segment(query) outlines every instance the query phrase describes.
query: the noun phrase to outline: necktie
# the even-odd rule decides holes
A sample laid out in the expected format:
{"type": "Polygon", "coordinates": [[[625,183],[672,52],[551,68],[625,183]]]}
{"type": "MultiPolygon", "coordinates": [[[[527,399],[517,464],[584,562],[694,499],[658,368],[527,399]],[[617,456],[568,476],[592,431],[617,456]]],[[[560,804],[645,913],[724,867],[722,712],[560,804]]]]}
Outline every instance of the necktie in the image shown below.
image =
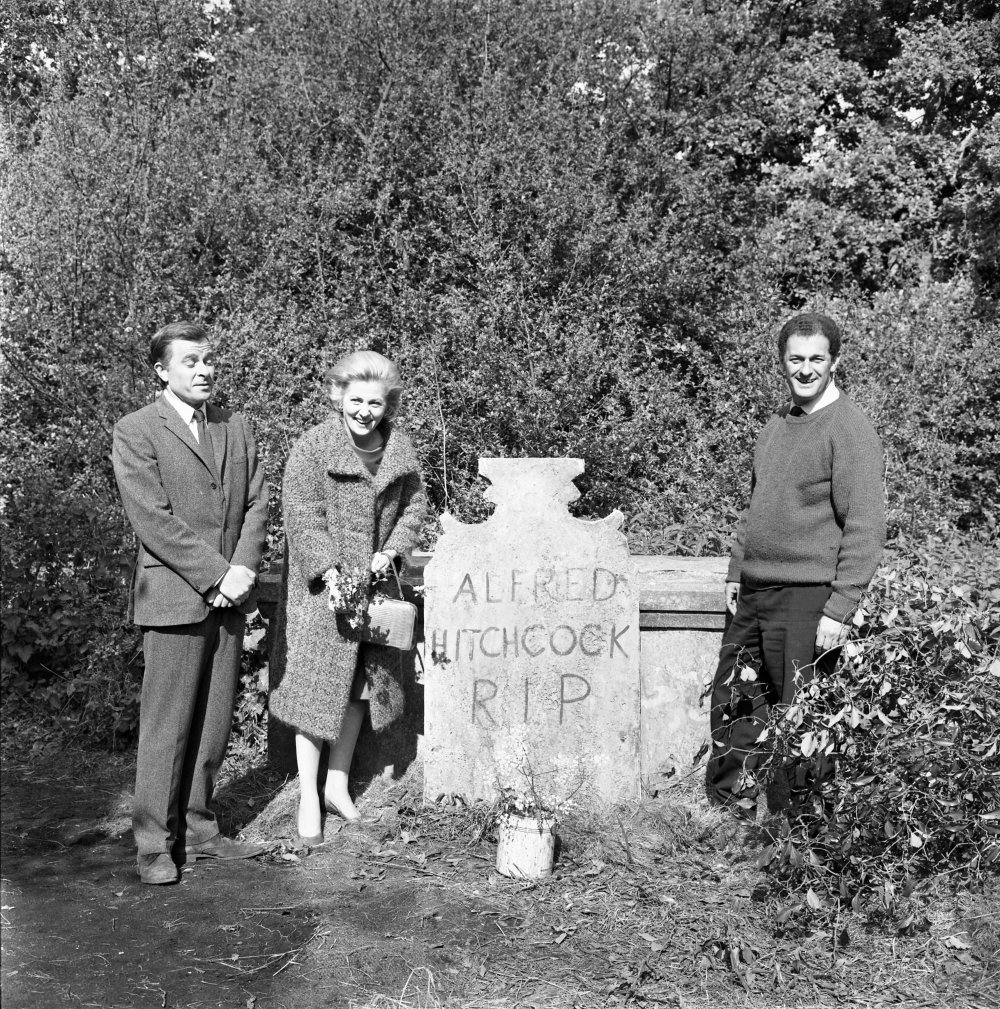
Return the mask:
{"type": "Polygon", "coordinates": [[[218,474],[211,439],[207,429],[205,414],[203,410],[195,410],[194,415],[197,432],[197,436],[202,457],[207,463],[214,478],[218,481],[218,474]]]}

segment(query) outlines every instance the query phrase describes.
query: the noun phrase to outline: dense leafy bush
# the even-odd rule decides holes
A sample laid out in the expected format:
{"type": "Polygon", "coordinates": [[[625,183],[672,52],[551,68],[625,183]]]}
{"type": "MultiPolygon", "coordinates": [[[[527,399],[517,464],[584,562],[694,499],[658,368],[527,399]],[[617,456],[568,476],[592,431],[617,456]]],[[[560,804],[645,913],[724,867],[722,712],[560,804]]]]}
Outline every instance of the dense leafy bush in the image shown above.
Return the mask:
{"type": "Polygon", "coordinates": [[[251,758],[258,756],[265,751],[267,739],[267,720],[268,678],[265,626],[258,616],[250,619],[241,661],[240,688],[232,722],[232,735],[230,741],[230,751],[251,758]]]}
{"type": "MultiPolygon", "coordinates": [[[[0,45],[9,96],[3,193],[3,427],[4,683],[31,694],[83,676],[93,636],[119,632],[132,545],[108,466],[111,424],[155,391],[144,358],[149,335],[166,319],[194,316],[212,324],[226,365],[217,396],[253,419],[277,504],[284,458],[298,433],[327,412],[319,381],[339,353],[366,344],[398,358],[409,385],[403,414],[423,460],[434,507],[470,520],[483,513],[478,456],[567,453],[586,459],[580,508],[594,516],[620,506],[635,550],[721,554],[746,495],[745,467],[756,432],[783,394],[773,366],[773,327],[803,305],[831,310],[847,331],[842,377],[884,436],[892,529],[918,536],[942,522],[978,530],[996,522],[1000,482],[1000,377],[996,227],[1000,221],[1000,77],[991,4],[941,2],[912,13],[892,2],[766,2],[702,11],[684,3],[328,3],[323,0],[161,1],[31,0],[16,6],[0,45]]],[[[273,507],[270,542],[282,538],[273,507]]]]}
{"type": "MultiPolygon", "coordinates": [[[[105,491],[93,492],[93,473],[81,472],[61,461],[55,465],[46,451],[24,445],[24,453],[7,471],[3,516],[5,529],[2,555],[3,621],[0,672],[8,714],[25,707],[57,721],[63,731],[114,744],[130,742],[137,727],[141,667],[138,634],[126,621],[125,591],[132,565],[130,536],[125,535],[120,506],[105,491]]],[[[60,449],[75,451],[63,442],[60,449]]]]}
{"type": "Polygon", "coordinates": [[[995,542],[967,543],[937,536],[925,543],[901,542],[880,572],[856,619],[861,637],[849,643],[836,675],[801,688],[790,706],[775,708],[765,734],[775,753],[761,777],[772,782],[784,776],[790,763],[798,769],[791,777],[797,798],[789,834],[766,850],[762,859],[801,887],[810,887],[814,899],[852,899],[856,906],[875,893],[888,908],[921,880],[942,873],[954,884],[976,884],[1000,870],[1000,553],[995,542]]]}

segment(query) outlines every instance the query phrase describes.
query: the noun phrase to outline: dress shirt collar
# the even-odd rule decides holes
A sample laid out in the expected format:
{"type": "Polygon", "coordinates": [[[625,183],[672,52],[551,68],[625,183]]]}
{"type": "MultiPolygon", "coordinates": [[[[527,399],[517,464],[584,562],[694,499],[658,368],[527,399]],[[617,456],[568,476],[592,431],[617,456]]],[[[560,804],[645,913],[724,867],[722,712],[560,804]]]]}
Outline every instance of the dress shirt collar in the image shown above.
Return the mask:
{"type": "Polygon", "coordinates": [[[830,405],[840,397],[840,393],[833,380],[831,381],[818,400],[808,411],[793,405],[790,409],[789,413],[793,416],[798,416],[812,414],[830,405]]]}
{"type": "Polygon", "coordinates": [[[814,406],[811,412],[815,412],[830,405],[838,399],[840,395],[839,390],[832,379],[830,383],[826,388],[820,398],[814,406]]]}
{"type": "Polygon", "coordinates": [[[169,387],[165,387],[163,393],[164,398],[177,412],[188,427],[192,427],[194,420],[195,408],[186,403],[174,394],[169,387]]]}

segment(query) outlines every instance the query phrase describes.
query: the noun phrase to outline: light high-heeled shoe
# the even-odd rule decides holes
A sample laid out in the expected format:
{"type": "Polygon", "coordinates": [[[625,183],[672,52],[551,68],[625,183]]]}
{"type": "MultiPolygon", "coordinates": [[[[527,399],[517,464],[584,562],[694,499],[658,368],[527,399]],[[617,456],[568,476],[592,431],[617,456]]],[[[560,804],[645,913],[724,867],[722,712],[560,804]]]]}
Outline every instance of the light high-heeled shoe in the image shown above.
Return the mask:
{"type": "MultiPolygon", "coordinates": [[[[299,833],[297,828],[296,833],[296,839],[300,845],[310,847],[316,847],[324,842],[324,837],[321,829],[318,834],[306,836],[299,833]]],[[[297,822],[299,822],[301,810],[301,799],[297,816],[297,822]]]]}
{"type": "Polygon", "coordinates": [[[338,816],[348,824],[355,823],[360,823],[365,821],[365,817],[360,813],[355,816],[347,816],[336,803],[324,795],[323,798],[324,808],[328,814],[334,814],[338,816]]]}

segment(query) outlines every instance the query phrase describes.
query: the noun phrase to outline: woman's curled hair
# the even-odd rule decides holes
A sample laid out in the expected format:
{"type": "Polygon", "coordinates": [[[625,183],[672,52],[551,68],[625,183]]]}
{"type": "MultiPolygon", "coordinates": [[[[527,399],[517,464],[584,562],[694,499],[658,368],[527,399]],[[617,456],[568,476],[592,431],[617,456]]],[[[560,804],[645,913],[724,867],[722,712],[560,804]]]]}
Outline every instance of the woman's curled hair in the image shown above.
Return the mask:
{"type": "Polygon", "coordinates": [[[381,383],[386,389],[386,416],[390,421],[395,418],[400,405],[403,389],[400,373],[396,365],[386,357],[376,352],[367,349],[350,353],[339,359],[327,373],[325,381],[325,389],[337,411],[342,411],[343,396],[349,384],[356,381],[381,383]]]}

